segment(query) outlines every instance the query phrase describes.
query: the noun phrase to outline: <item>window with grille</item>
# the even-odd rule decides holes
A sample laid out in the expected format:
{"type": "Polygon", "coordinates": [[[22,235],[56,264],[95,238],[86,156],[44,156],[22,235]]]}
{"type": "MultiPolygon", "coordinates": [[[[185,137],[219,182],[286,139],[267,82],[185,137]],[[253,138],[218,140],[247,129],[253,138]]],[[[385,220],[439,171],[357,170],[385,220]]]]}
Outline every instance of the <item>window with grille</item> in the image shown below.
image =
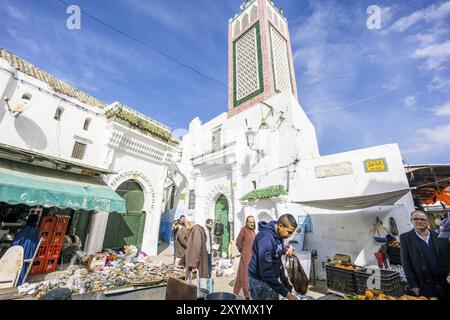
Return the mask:
{"type": "Polygon", "coordinates": [[[75,142],[73,149],[72,156],[72,158],[76,159],[83,160],[84,156],[85,156],[86,148],[87,145],[79,142],[75,142]]]}
{"type": "Polygon", "coordinates": [[[189,205],[188,209],[190,210],[195,209],[195,192],[194,190],[190,190],[189,195],[189,205]]]}
{"type": "Polygon", "coordinates": [[[56,111],[55,112],[54,119],[58,121],[60,120],[64,111],[64,108],[62,107],[58,107],[56,111]]]}
{"type": "Polygon", "coordinates": [[[220,128],[216,130],[212,133],[212,151],[214,152],[219,150],[220,149],[221,141],[221,130],[220,128]]]}
{"type": "Polygon", "coordinates": [[[87,131],[89,128],[91,121],[91,119],[89,118],[87,118],[84,123],[83,128],[83,130],[87,131]]]}

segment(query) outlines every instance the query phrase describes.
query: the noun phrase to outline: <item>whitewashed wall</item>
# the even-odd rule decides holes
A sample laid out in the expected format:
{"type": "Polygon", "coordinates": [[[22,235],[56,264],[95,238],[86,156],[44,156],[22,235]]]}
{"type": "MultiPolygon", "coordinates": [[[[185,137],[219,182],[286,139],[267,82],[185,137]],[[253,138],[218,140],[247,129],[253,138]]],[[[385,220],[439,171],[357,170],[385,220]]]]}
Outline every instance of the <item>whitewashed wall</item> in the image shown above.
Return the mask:
{"type": "MultiPolygon", "coordinates": [[[[69,97],[64,98],[74,103],[67,103],[58,97],[39,90],[40,87],[50,92],[54,92],[48,85],[24,74],[16,72],[16,78],[23,79],[29,83],[22,83],[0,71],[0,91],[3,95],[0,101],[0,143],[71,161],[100,168],[105,168],[103,164],[107,151],[105,146],[106,138],[104,129],[106,122],[105,117],[101,115],[101,110],[90,106],[69,97]],[[14,118],[7,108],[4,98],[7,97],[11,106],[20,101],[24,93],[31,94],[31,107],[26,110],[19,117],[14,118]],[[71,158],[73,147],[76,140],[87,144],[85,157],[82,161],[71,158]],[[58,107],[64,108],[60,121],[53,119],[58,107]],[[92,119],[88,130],[83,130],[84,123],[87,118],[92,119]],[[80,105],[77,108],[74,104],[80,105]]],[[[0,59],[0,66],[15,71],[6,62],[0,59]]]]}

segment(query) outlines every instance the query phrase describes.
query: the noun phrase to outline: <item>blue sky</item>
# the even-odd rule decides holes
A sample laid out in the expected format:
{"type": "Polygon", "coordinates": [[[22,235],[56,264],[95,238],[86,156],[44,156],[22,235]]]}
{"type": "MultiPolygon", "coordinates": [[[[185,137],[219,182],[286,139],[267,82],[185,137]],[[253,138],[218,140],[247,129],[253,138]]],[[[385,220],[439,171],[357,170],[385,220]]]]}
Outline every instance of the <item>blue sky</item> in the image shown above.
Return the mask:
{"type": "MultiPolygon", "coordinates": [[[[407,163],[450,163],[450,63],[435,71],[435,67],[450,59],[450,1],[416,1],[278,0],[274,4],[282,7],[289,22],[300,103],[317,129],[320,151],[324,155],[382,144],[398,142],[407,163]],[[370,31],[366,26],[368,5],[381,6],[382,29],[370,31]]],[[[108,103],[120,101],[175,129],[188,127],[190,120],[197,116],[204,122],[227,110],[227,89],[180,66],[86,17],[82,17],[81,30],[67,30],[66,25],[66,9],[58,0],[2,0],[0,7],[0,46],[16,54],[86,92],[108,103]]],[[[223,83],[227,83],[227,43],[228,19],[238,12],[241,0],[71,0],[84,10],[209,75],[223,83]]]]}

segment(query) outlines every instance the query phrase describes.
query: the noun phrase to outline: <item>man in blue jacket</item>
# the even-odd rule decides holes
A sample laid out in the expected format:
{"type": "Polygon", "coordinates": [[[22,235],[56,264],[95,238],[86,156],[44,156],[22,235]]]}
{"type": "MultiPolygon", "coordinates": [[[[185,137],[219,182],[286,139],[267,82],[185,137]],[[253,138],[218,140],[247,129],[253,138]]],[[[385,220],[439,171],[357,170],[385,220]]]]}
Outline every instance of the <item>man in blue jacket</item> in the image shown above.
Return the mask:
{"type": "Polygon", "coordinates": [[[258,222],[259,233],[256,235],[252,249],[252,258],[249,265],[249,280],[251,295],[253,300],[278,300],[280,295],[291,300],[298,299],[290,291],[292,288],[286,280],[285,275],[281,273],[282,262],[281,258],[284,253],[289,256],[293,256],[293,250],[284,246],[283,239],[289,238],[295,231],[297,227],[297,223],[294,217],[288,213],[280,217],[278,221],[264,222],[258,222]]]}

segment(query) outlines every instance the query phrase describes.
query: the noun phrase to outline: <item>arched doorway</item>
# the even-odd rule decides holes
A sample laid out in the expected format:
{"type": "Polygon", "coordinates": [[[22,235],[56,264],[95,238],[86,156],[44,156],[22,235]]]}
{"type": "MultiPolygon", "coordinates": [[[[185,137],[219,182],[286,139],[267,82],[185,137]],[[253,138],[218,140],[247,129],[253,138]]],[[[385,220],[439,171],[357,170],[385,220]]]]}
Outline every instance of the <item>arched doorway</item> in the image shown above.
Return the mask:
{"type": "Polygon", "coordinates": [[[221,194],[216,201],[215,206],[215,217],[216,223],[220,221],[224,226],[224,232],[222,238],[222,243],[220,256],[223,253],[228,253],[228,249],[230,241],[230,224],[228,215],[229,213],[229,206],[227,198],[222,194],[221,194]]]}
{"type": "Polygon", "coordinates": [[[142,241],[145,222],[145,214],[142,210],[144,205],[144,193],[142,187],[137,181],[131,179],[122,183],[115,191],[125,200],[127,212],[125,215],[110,212],[108,220],[103,247],[106,248],[118,248],[127,245],[134,245],[140,248],[142,241]]]}

